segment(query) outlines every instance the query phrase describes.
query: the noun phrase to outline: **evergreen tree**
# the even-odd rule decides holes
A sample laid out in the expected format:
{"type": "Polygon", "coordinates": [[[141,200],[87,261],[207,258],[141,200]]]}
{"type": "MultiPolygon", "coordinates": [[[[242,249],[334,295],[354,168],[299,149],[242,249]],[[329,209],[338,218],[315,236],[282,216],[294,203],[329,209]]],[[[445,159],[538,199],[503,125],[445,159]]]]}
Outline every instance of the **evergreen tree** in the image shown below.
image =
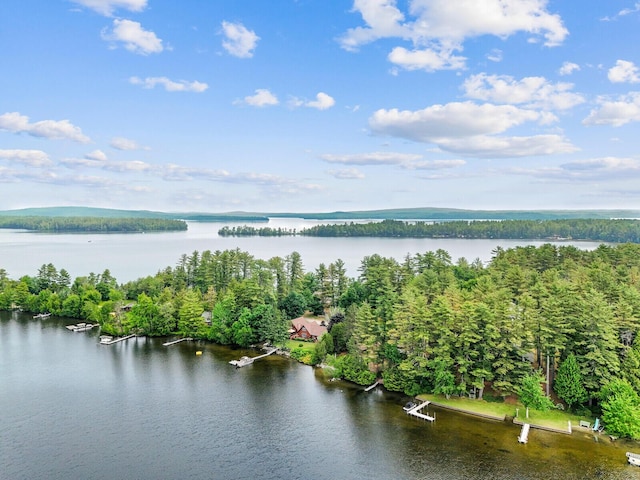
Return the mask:
{"type": "Polygon", "coordinates": [[[554,390],[558,397],[566,402],[570,410],[573,405],[585,402],[588,398],[587,392],[583,385],[582,375],[574,354],[570,353],[567,357],[560,365],[554,384],[554,390]]]}

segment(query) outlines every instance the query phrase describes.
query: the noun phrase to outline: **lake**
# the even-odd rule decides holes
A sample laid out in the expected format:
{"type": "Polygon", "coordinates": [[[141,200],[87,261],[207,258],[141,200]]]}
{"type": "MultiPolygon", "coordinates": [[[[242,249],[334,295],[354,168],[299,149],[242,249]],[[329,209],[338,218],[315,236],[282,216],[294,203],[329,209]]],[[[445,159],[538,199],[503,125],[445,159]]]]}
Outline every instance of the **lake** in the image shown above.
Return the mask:
{"type": "Polygon", "coordinates": [[[491,421],[431,408],[438,418],[433,424],[408,416],[401,409],[408,398],[379,389],[369,392],[349,383],[327,381],[319,370],[273,355],[238,370],[228,364],[229,360],[258,353],[197,342],[185,342],[168,347],[161,346],[164,339],[137,338],[109,346],[99,345],[96,331],[73,333],[63,327],[71,321],[63,319],[34,320],[27,314],[0,312],[0,477],[4,479],[240,479],[447,479],[619,479],[640,478],[640,469],[626,464],[625,452],[634,446],[583,430],[570,436],[531,430],[528,445],[518,444],[519,427],[505,422],[491,421]]]}
{"type": "MultiPolygon", "coordinates": [[[[493,250],[498,246],[505,248],[528,245],[538,246],[545,243],[568,244],[567,242],[553,242],[510,240],[421,239],[375,238],[277,237],[219,237],[217,231],[225,225],[236,226],[244,223],[206,223],[188,222],[188,231],[138,234],[52,234],[0,229],[0,267],[6,270],[10,278],[17,279],[24,275],[35,276],[41,265],[51,263],[58,269],[67,269],[72,279],[92,273],[101,273],[108,268],[119,283],[154,274],[168,266],[175,266],[182,253],[189,255],[194,251],[238,249],[248,252],[257,258],[266,260],[275,256],[284,257],[296,251],[300,254],[306,271],[314,271],[322,262],[326,265],[339,259],[343,260],[348,276],[356,278],[363,257],[375,254],[396,259],[400,262],[408,255],[442,249],[448,251],[455,263],[461,256],[471,261],[477,258],[487,263],[491,258],[493,250]]],[[[276,228],[302,228],[323,223],[336,223],[296,219],[270,219],[268,224],[262,223],[258,225],[276,228]]],[[[598,247],[599,242],[571,242],[570,244],[583,249],[592,249],[598,247]]]]}

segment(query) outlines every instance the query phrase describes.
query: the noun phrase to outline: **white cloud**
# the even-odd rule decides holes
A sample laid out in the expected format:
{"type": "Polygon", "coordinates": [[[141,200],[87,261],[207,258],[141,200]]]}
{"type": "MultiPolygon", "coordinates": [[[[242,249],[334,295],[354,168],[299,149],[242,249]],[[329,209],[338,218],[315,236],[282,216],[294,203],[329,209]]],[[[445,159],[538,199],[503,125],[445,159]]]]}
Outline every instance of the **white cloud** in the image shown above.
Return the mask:
{"type": "Polygon", "coordinates": [[[616,83],[639,83],[640,81],[639,69],[633,62],[622,60],[617,60],[616,64],[617,65],[608,70],[608,77],[611,82],[616,83]]]}
{"type": "Polygon", "coordinates": [[[103,162],[107,161],[108,159],[106,154],[100,150],[95,150],[91,152],[84,155],[84,158],[91,160],[93,160],[103,162]]]}
{"type": "Polygon", "coordinates": [[[501,62],[503,59],[503,54],[502,50],[495,48],[494,47],[486,56],[486,58],[491,61],[496,62],[501,62]]]}
{"type": "Polygon", "coordinates": [[[332,169],[327,171],[327,173],[337,179],[364,179],[365,175],[361,172],[354,168],[348,169],[340,169],[336,170],[332,169]]]}
{"type": "Polygon", "coordinates": [[[277,97],[267,89],[256,89],[255,94],[251,96],[247,96],[242,100],[238,100],[233,103],[238,104],[246,104],[251,106],[260,107],[279,105],[279,101],[277,97]]]}
{"type": "Polygon", "coordinates": [[[208,86],[206,83],[195,81],[190,82],[185,80],[173,81],[165,77],[147,77],[143,79],[133,76],[135,77],[130,77],[129,82],[135,85],[140,85],[147,89],[152,89],[157,85],[162,85],[167,92],[190,92],[201,93],[207,90],[208,86]]]}
{"type": "Polygon", "coordinates": [[[147,0],[71,0],[73,2],[91,9],[105,16],[112,16],[114,11],[120,8],[135,12],[142,11],[147,5],[147,0]]]}
{"type": "Polygon", "coordinates": [[[228,53],[239,58],[252,58],[254,50],[260,37],[256,35],[254,31],[248,30],[245,26],[240,23],[234,23],[223,21],[222,26],[223,33],[226,38],[222,43],[223,46],[228,53]]]}
{"type": "Polygon", "coordinates": [[[464,83],[465,97],[486,101],[511,104],[520,104],[530,107],[536,107],[554,110],[565,110],[585,102],[584,96],[569,91],[574,87],[572,83],[551,83],[543,77],[526,77],[520,80],[516,80],[510,76],[489,75],[482,73],[469,77],[464,83]]]}
{"type": "Polygon", "coordinates": [[[559,135],[539,135],[527,137],[501,137],[495,136],[530,121],[545,124],[557,120],[553,114],[520,108],[510,105],[476,104],[472,102],[455,102],[444,105],[436,105],[417,111],[377,110],[369,120],[369,125],[374,133],[408,139],[413,141],[434,144],[443,150],[467,156],[485,157],[516,157],[532,155],[546,155],[556,153],[566,153],[576,151],[576,147],[559,135]]]}
{"type": "Polygon", "coordinates": [[[411,170],[438,170],[455,168],[466,165],[467,161],[460,159],[455,159],[451,160],[429,160],[405,163],[401,167],[411,170]]]}
{"type": "Polygon", "coordinates": [[[610,21],[615,20],[620,17],[629,15],[640,11],[640,2],[636,2],[634,6],[631,8],[627,8],[623,9],[616,14],[612,17],[607,16],[601,19],[603,21],[610,21]]]}
{"type": "Polygon", "coordinates": [[[90,142],[89,137],[85,136],[79,127],[73,125],[67,120],[53,121],[55,120],[45,120],[33,123],[29,123],[29,117],[16,112],[8,112],[0,116],[0,130],[6,130],[15,133],[26,133],[32,136],[50,139],[65,139],[75,141],[81,143],[86,143],[90,142]]]}
{"type": "Polygon", "coordinates": [[[400,165],[405,163],[418,161],[422,159],[422,155],[391,152],[370,152],[372,153],[349,154],[325,154],[320,156],[321,159],[329,163],[336,163],[350,165],[400,165]]]}
{"type": "Polygon", "coordinates": [[[339,40],[342,48],[354,52],[362,45],[384,38],[396,38],[413,43],[413,51],[399,46],[394,48],[389,56],[389,60],[405,68],[430,70],[464,68],[464,58],[452,55],[453,51],[462,51],[462,45],[466,39],[487,35],[492,35],[502,38],[521,32],[544,37],[546,46],[556,46],[563,42],[568,33],[559,15],[549,13],[546,8],[547,0],[460,0],[453,2],[449,0],[410,0],[408,10],[414,21],[405,21],[405,14],[398,8],[396,0],[354,0],[353,11],[361,14],[365,26],[349,29],[339,40]]]}
{"type": "Polygon", "coordinates": [[[126,151],[143,149],[133,140],[121,137],[113,137],[110,143],[111,147],[116,149],[126,151]]]}
{"type": "Polygon", "coordinates": [[[535,169],[529,168],[518,168],[510,169],[508,173],[519,175],[524,175],[544,179],[545,181],[554,180],[558,181],[585,182],[612,180],[626,180],[637,175],[640,171],[640,160],[629,158],[611,157],[596,158],[572,161],[558,166],[548,167],[543,167],[535,169]]]}
{"type": "Polygon", "coordinates": [[[576,71],[580,71],[580,67],[578,64],[571,62],[565,61],[560,68],[558,72],[560,76],[565,76],[570,75],[576,71]]]}
{"type": "Polygon", "coordinates": [[[630,122],[640,121],[640,92],[630,92],[629,94],[620,97],[616,100],[611,100],[605,97],[598,98],[599,107],[591,111],[587,118],[582,121],[583,125],[610,125],[616,127],[624,125],[630,122]]]}
{"type": "Polygon", "coordinates": [[[51,161],[46,153],[40,150],[17,150],[19,149],[8,150],[0,149],[0,160],[6,160],[10,162],[39,168],[52,165],[51,161]]]}
{"type": "Polygon", "coordinates": [[[102,38],[108,41],[115,42],[122,42],[127,50],[140,55],[148,55],[152,53],[161,53],[164,49],[161,39],[156,36],[154,32],[143,29],[139,22],[123,19],[115,19],[113,22],[113,27],[111,31],[105,30],[102,33],[102,38]]]}
{"type": "Polygon", "coordinates": [[[335,105],[335,101],[332,97],[327,94],[323,92],[319,92],[316,96],[316,100],[306,102],[304,106],[311,108],[315,108],[319,110],[325,110],[330,108],[335,105]]]}
{"type": "Polygon", "coordinates": [[[453,50],[437,49],[439,50],[429,48],[409,50],[403,47],[396,47],[388,54],[388,60],[392,63],[401,67],[407,70],[424,70],[430,72],[438,70],[461,69],[465,67],[466,58],[454,55],[453,50]]]}
{"type": "Polygon", "coordinates": [[[502,105],[498,106],[490,104],[478,105],[472,102],[454,102],[443,105],[435,105],[421,110],[413,111],[393,109],[389,110],[382,109],[375,112],[369,120],[369,124],[373,131],[379,134],[401,137],[420,142],[433,143],[440,138],[459,138],[475,135],[497,134],[525,122],[536,121],[548,122],[544,114],[532,110],[522,109],[509,105],[502,105]]]}

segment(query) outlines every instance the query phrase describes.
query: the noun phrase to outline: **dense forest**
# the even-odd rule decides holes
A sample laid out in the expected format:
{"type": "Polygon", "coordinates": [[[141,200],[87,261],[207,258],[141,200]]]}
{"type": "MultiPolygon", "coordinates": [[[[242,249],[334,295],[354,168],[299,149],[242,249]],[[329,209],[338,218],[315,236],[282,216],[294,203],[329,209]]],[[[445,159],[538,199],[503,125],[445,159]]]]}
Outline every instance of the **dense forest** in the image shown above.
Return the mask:
{"type": "Polygon", "coordinates": [[[166,231],[183,231],[188,229],[185,221],[168,219],[152,218],[117,218],[95,217],[55,217],[33,216],[0,216],[0,228],[15,229],[22,229],[46,232],[97,233],[114,233],[166,231]]]}
{"type": "MultiPolygon", "coordinates": [[[[306,273],[299,253],[263,260],[239,250],[193,252],[156,274],[119,285],[108,271],[71,280],[67,272],[45,264],[35,275],[12,280],[0,269],[0,309],[18,308],[99,322],[104,332],[155,335],[177,334],[244,346],[266,342],[283,346],[288,338],[289,320],[308,312],[325,318],[330,331],[316,344],[309,362],[330,364],[335,375],[364,385],[382,377],[386,388],[412,395],[428,392],[496,399],[518,396],[525,405],[540,409],[560,406],[574,410],[593,409],[615,435],[640,438],[640,280],[640,244],[602,245],[592,251],[547,244],[539,247],[496,248],[489,264],[461,259],[454,263],[445,250],[407,256],[402,262],[372,254],[362,259],[358,278],[347,278],[343,262],[339,259],[306,273]],[[210,324],[201,314],[211,312],[210,324]]],[[[291,353],[296,358],[302,354],[294,348],[291,353]]]]}
{"type": "Polygon", "coordinates": [[[385,220],[380,222],[358,223],[351,222],[347,223],[319,225],[306,228],[300,230],[264,227],[258,228],[250,226],[224,227],[217,232],[221,236],[277,236],[296,235],[326,237],[373,237],[495,239],[568,239],[622,243],[627,242],[640,243],[640,220],[567,219],[556,220],[453,221],[436,222],[385,220]]]}

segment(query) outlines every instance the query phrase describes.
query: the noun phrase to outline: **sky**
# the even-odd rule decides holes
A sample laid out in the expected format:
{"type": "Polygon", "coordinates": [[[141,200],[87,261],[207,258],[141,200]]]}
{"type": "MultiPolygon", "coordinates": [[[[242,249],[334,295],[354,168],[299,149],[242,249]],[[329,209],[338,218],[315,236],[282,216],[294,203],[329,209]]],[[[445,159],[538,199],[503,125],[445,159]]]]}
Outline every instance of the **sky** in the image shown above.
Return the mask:
{"type": "Polygon", "coordinates": [[[640,208],[640,3],[634,0],[245,0],[4,0],[0,1],[0,210],[49,206],[81,206],[177,212],[319,212],[421,207],[504,210],[640,208]]]}

